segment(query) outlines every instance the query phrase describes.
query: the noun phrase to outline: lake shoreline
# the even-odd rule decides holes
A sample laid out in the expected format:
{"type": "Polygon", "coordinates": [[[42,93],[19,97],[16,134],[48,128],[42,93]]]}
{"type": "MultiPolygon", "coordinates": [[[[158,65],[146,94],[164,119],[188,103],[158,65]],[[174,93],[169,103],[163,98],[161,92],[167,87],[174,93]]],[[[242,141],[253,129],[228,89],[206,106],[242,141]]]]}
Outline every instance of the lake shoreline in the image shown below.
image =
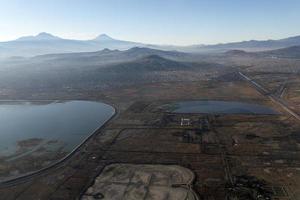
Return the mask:
{"type": "MultiPolygon", "coordinates": [[[[58,167],[70,158],[77,152],[78,152],[81,147],[90,139],[96,134],[100,132],[106,125],[109,121],[115,117],[117,113],[117,111],[116,107],[110,104],[99,102],[101,101],[93,101],[100,103],[105,104],[111,107],[112,111],[113,111],[109,118],[103,121],[103,123],[93,131],[84,138],[78,145],[73,148],[72,149],[67,155],[56,161],[55,161],[47,166],[42,168],[38,170],[28,172],[14,177],[4,178],[0,181],[0,187],[4,187],[16,184],[27,180],[34,177],[45,174],[46,173],[51,169],[58,167]]],[[[19,102],[22,100],[16,100],[19,102]]]]}

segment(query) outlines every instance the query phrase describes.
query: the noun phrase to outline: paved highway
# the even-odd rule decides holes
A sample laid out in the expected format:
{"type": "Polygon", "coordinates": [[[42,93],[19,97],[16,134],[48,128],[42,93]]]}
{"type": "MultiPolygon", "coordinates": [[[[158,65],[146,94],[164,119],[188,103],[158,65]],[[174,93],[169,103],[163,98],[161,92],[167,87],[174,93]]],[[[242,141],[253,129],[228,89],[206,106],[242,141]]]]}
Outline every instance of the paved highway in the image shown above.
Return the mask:
{"type": "Polygon", "coordinates": [[[287,103],[284,100],[277,97],[271,94],[262,86],[247,76],[241,72],[239,72],[240,77],[241,76],[252,84],[258,91],[264,95],[268,96],[272,102],[273,101],[276,104],[280,106],[287,112],[295,118],[300,121],[300,116],[289,108],[287,103]]]}

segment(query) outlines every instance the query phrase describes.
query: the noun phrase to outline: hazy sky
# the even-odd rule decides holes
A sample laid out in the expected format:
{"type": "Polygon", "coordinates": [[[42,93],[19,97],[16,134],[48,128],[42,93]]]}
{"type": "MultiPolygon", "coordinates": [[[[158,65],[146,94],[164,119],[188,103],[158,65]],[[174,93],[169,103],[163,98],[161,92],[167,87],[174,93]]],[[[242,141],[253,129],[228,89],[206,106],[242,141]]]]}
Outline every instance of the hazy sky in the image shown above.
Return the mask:
{"type": "Polygon", "coordinates": [[[198,44],[203,43],[207,44],[223,42],[236,41],[255,39],[277,39],[296,35],[300,35],[300,0],[0,0],[0,41],[11,40],[24,35],[35,35],[40,32],[48,32],[61,37],[76,39],[90,39],[102,33],[105,33],[115,38],[124,40],[137,41],[146,43],[165,44],[178,44],[182,45],[196,43],[198,44]]]}

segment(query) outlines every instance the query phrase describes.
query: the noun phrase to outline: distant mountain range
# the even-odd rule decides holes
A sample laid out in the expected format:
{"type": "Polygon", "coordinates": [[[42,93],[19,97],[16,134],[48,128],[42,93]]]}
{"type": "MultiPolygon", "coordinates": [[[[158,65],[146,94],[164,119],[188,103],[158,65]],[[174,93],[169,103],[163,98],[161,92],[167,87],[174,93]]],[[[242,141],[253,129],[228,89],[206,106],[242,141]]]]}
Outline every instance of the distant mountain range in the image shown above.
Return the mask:
{"type": "Polygon", "coordinates": [[[100,35],[94,39],[90,40],[73,40],[60,38],[52,35],[48,33],[41,33],[35,36],[30,36],[22,37],[18,39],[12,41],[4,42],[0,42],[0,58],[6,57],[17,56],[29,57],[38,55],[51,54],[63,53],[82,52],[87,52],[98,51],[107,48],[112,49],[125,50],[137,46],[144,46],[138,43],[118,40],[112,38],[104,34],[100,35]]]}
{"type": "Polygon", "coordinates": [[[236,50],[255,51],[272,50],[276,49],[283,48],[300,45],[300,36],[294,36],[296,37],[291,37],[283,39],[277,40],[261,40],[263,41],[254,40],[239,42],[221,44],[213,45],[208,45],[200,47],[202,50],[213,51],[221,51],[236,50]]]}
{"type": "Polygon", "coordinates": [[[0,58],[16,56],[20,56],[27,57],[39,55],[52,54],[82,52],[88,52],[99,51],[104,49],[119,50],[126,50],[135,47],[146,47],[154,49],[167,50],[172,50],[197,53],[220,52],[224,52],[235,49],[237,50],[254,51],[271,50],[300,45],[300,36],[293,37],[277,40],[270,40],[260,41],[256,40],[212,45],[192,45],[188,46],[156,45],[146,44],[128,41],[118,40],[111,37],[105,34],[100,35],[92,40],[77,40],[65,39],[46,33],[41,33],[35,36],[26,36],[12,41],[0,42],[0,58]]]}
{"type": "Polygon", "coordinates": [[[300,45],[298,46],[294,46],[283,48],[273,50],[254,52],[248,52],[241,50],[232,50],[225,52],[225,55],[230,56],[240,56],[263,57],[267,58],[266,57],[275,59],[280,58],[299,59],[300,59],[300,45]]]}
{"type": "Polygon", "coordinates": [[[56,36],[54,36],[48,33],[44,32],[42,32],[35,36],[27,36],[21,37],[15,40],[15,41],[19,42],[32,41],[30,42],[37,41],[49,41],[62,40],[64,40],[56,36]]]}

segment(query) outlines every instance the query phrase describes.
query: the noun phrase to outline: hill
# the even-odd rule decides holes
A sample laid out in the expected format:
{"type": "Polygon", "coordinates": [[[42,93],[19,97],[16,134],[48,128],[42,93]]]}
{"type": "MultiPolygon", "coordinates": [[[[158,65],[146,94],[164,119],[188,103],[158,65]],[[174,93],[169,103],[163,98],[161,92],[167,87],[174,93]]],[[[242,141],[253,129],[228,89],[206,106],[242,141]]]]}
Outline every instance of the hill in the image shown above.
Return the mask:
{"type": "Polygon", "coordinates": [[[203,62],[198,63],[174,60],[169,58],[177,58],[181,56],[189,56],[185,53],[156,50],[144,48],[135,48],[124,51],[112,50],[103,50],[99,52],[56,55],[50,55],[40,56],[24,60],[16,59],[10,62],[2,63],[2,73],[0,75],[0,85],[7,90],[15,89],[25,91],[40,91],[69,89],[74,90],[78,89],[83,90],[92,90],[96,89],[99,90],[133,84],[138,84],[169,81],[189,81],[187,80],[197,81],[203,79],[208,79],[219,74],[228,69],[224,66],[217,64],[203,62]],[[119,58],[117,63],[114,59],[119,56],[123,59],[119,58]],[[102,59],[106,59],[103,63],[102,59]],[[77,57],[78,59],[72,60],[77,57]]]}
{"type": "Polygon", "coordinates": [[[275,57],[280,58],[289,58],[300,59],[300,46],[294,46],[286,48],[285,48],[269,51],[261,52],[262,55],[275,57]]]}
{"type": "Polygon", "coordinates": [[[193,70],[202,69],[202,70],[206,67],[213,67],[208,63],[201,63],[181,62],[168,59],[165,58],[157,55],[151,55],[133,61],[116,64],[103,68],[102,70],[107,72],[124,73],[137,73],[146,72],[157,71],[155,72],[164,71],[177,71],[184,70],[182,71],[193,70]]]}
{"type": "Polygon", "coordinates": [[[290,46],[292,47],[282,48],[273,50],[254,52],[248,52],[240,50],[231,50],[224,53],[224,55],[231,56],[243,57],[247,56],[248,57],[250,56],[256,58],[274,58],[272,59],[280,58],[299,59],[300,59],[300,46],[290,46]]]}
{"type": "Polygon", "coordinates": [[[118,50],[114,50],[106,49],[100,51],[92,52],[75,53],[53,54],[48,54],[34,57],[24,62],[37,64],[41,63],[44,65],[59,66],[63,66],[65,67],[70,65],[74,67],[78,66],[79,67],[86,66],[84,67],[91,66],[101,66],[105,65],[131,61],[139,59],[148,56],[153,55],[157,55],[168,59],[175,60],[190,60],[195,56],[190,54],[174,51],[166,51],[147,48],[141,47],[135,47],[130,49],[122,51],[118,50]]]}

